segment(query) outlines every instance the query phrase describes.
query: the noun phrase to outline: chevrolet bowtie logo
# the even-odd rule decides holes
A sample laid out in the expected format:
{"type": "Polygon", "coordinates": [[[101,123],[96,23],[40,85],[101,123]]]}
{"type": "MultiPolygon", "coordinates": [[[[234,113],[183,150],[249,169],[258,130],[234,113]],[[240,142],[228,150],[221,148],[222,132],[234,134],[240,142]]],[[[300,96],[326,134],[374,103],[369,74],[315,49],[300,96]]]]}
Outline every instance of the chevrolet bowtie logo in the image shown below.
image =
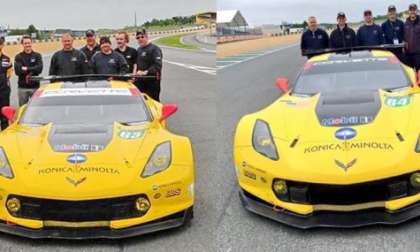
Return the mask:
{"type": "Polygon", "coordinates": [[[353,160],[346,164],[343,163],[337,160],[335,160],[335,164],[339,167],[343,169],[345,172],[354,165],[357,161],[357,159],[353,159],[353,160]]]}
{"type": "Polygon", "coordinates": [[[69,177],[66,177],[66,180],[70,183],[76,187],[80,184],[86,180],[86,177],[80,178],[79,180],[75,180],[69,177]]]}

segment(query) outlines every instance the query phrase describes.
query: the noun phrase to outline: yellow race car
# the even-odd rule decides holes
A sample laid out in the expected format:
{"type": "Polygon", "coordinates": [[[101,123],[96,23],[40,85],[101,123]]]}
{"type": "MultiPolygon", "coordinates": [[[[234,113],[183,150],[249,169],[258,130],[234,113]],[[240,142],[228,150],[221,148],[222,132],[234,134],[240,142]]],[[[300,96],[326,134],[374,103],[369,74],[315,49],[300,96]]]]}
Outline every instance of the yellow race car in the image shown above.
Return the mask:
{"type": "Polygon", "coordinates": [[[30,238],[55,238],[74,239],[97,238],[118,238],[129,237],[181,226],[193,217],[194,189],[194,165],[191,144],[188,138],[172,134],[165,128],[165,120],[178,109],[174,104],[162,105],[143,94],[133,85],[124,81],[95,80],[83,82],[57,82],[43,86],[35,92],[28,104],[16,112],[12,107],[4,107],[1,112],[11,121],[11,125],[5,131],[0,133],[0,231],[30,238]]]}
{"type": "Polygon", "coordinates": [[[277,79],[277,85],[285,94],[268,107],[256,113],[244,116],[238,124],[234,141],[234,162],[239,183],[241,201],[247,210],[285,224],[304,229],[316,227],[355,227],[376,224],[397,224],[420,215],[420,90],[415,71],[400,62],[392,53],[382,50],[353,50],[349,52],[330,52],[313,57],[306,62],[293,87],[289,89],[288,79],[282,78],[277,79]]]}

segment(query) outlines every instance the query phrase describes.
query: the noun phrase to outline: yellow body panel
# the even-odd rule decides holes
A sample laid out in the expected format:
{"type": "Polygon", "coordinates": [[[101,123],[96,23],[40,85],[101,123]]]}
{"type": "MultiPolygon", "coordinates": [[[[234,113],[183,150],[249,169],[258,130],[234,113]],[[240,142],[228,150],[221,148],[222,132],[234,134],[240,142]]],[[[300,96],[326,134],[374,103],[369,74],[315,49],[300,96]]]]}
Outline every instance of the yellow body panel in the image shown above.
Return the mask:
{"type": "MultiPolygon", "coordinates": [[[[29,127],[15,122],[4,131],[0,133],[0,145],[5,151],[15,176],[12,180],[0,176],[0,220],[14,223],[21,226],[38,229],[43,227],[45,222],[47,226],[69,227],[98,226],[103,226],[107,219],[96,223],[78,223],[52,222],[48,220],[34,220],[13,217],[5,207],[6,199],[10,194],[38,198],[74,201],[110,198],[141,194],[146,194],[152,206],[142,217],[109,221],[109,227],[116,229],[125,228],[153,221],[187,209],[193,206],[194,200],[194,164],[191,143],[187,137],[175,135],[167,130],[164,122],[159,122],[162,105],[143,94],[153,118],[153,121],[134,126],[125,126],[114,122],[112,140],[103,151],[95,152],[86,152],[87,162],[80,164],[71,164],[66,160],[70,153],[53,151],[47,140],[51,124],[39,127],[29,127]],[[163,171],[146,178],[140,176],[148,160],[156,146],[170,140],[172,153],[172,159],[169,167],[163,171]],[[144,135],[135,139],[122,139],[118,134],[122,129],[143,131],[144,135]],[[69,180],[81,182],[74,184],[69,182],[69,180]]],[[[132,84],[120,81],[111,81],[112,88],[136,88],[132,84]]],[[[62,88],[62,82],[42,86],[40,90],[52,90],[62,88]]],[[[25,109],[24,105],[20,109],[17,122],[25,109]]]]}
{"type": "MultiPolygon", "coordinates": [[[[336,185],[348,185],[384,179],[420,170],[420,154],[415,152],[415,148],[420,131],[420,89],[416,83],[416,77],[413,69],[403,66],[412,83],[412,87],[399,92],[390,92],[380,91],[381,108],[373,122],[363,125],[349,126],[357,131],[357,136],[350,140],[345,141],[335,138],[335,132],[339,129],[347,126],[324,127],[319,123],[315,109],[320,96],[302,97],[291,96],[287,93],[263,110],[244,116],[238,124],[234,141],[234,163],[240,187],[255,196],[273,205],[304,215],[311,214],[316,209],[326,207],[333,211],[335,206],[321,206],[291,203],[279,200],[272,190],[272,183],[275,178],[291,181],[336,185]],[[279,160],[275,161],[268,158],[255,151],[252,142],[253,128],[257,119],[267,122],[270,128],[273,139],[279,155],[279,160]],[[388,96],[411,96],[411,102],[407,106],[397,107],[385,106],[384,99],[388,96]],[[336,166],[335,159],[347,164],[357,158],[357,162],[351,168],[346,171],[336,166]],[[397,131],[403,136],[404,141],[398,140],[397,131]],[[297,138],[297,145],[291,149],[291,144],[297,138]]],[[[382,204],[387,210],[392,211],[405,207],[420,200],[420,194],[368,206],[349,206],[348,210],[373,207],[382,204]]],[[[311,58],[308,62],[321,61],[329,59],[329,53],[311,58]]],[[[371,51],[374,57],[391,56],[390,52],[378,51],[371,51]]]]}

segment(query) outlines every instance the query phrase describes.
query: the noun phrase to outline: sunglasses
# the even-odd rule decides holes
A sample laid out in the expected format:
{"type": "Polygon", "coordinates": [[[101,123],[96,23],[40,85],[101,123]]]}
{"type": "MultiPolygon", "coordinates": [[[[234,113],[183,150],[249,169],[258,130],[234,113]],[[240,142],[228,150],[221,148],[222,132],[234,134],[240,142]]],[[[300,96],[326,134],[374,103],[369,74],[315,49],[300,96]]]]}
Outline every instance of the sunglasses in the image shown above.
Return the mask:
{"type": "Polygon", "coordinates": [[[136,38],[138,39],[142,39],[146,37],[144,36],[138,36],[136,38]]]}

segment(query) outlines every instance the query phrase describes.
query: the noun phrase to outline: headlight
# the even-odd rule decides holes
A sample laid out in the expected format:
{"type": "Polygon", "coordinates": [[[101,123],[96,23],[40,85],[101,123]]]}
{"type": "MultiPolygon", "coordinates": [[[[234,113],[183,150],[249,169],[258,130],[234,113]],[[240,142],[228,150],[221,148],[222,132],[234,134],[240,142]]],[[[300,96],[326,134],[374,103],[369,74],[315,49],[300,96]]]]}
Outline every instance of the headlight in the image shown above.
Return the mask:
{"type": "Polygon", "coordinates": [[[141,176],[143,177],[147,177],[151,176],[168,168],[171,162],[171,145],[169,141],[167,142],[162,143],[156,147],[149,159],[143,171],[141,176]]]}
{"type": "Polygon", "coordinates": [[[254,127],[253,132],[252,141],[254,149],[259,153],[273,160],[278,160],[279,158],[277,152],[276,146],[275,145],[268,125],[265,121],[259,120],[257,120],[254,127]]]}
{"type": "Polygon", "coordinates": [[[1,146],[0,149],[0,176],[2,176],[10,179],[14,177],[10,164],[5,153],[3,148],[1,146]]]}
{"type": "Polygon", "coordinates": [[[420,153],[420,135],[417,140],[416,147],[415,146],[415,151],[416,153],[420,153]]]}

